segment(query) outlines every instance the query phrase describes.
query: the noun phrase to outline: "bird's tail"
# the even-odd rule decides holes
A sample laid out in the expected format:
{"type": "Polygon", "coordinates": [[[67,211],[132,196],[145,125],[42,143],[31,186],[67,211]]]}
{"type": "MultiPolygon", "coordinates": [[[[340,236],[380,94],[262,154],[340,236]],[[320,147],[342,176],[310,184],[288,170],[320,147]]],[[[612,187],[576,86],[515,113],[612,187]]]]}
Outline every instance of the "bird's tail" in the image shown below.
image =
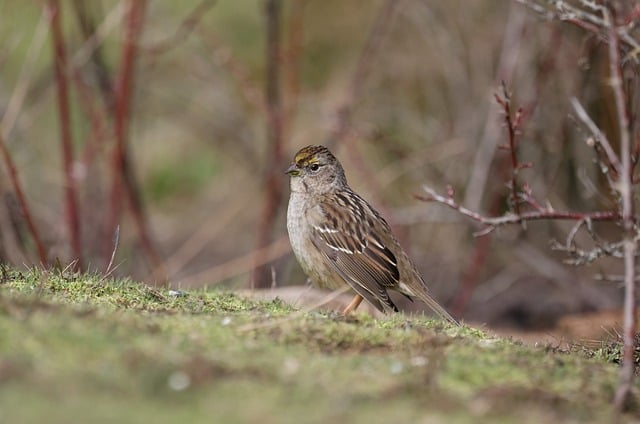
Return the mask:
{"type": "Polygon", "coordinates": [[[424,283],[421,285],[423,286],[416,290],[410,288],[404,284],[400,282],[400,287],[402,291],[409,295],[417,298],[424,303],[434,312],[440,317],[456,325],[460,325],[460,323],[447,312],[428,292],[424,283]]]}

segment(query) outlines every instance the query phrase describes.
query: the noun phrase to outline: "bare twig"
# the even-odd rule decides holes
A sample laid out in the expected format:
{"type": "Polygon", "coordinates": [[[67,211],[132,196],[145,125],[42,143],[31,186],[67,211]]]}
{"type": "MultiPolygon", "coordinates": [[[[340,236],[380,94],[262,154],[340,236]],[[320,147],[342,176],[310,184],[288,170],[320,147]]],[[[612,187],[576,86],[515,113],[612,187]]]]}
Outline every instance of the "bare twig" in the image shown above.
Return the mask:
{"type": "MultiPolygon", "coordinates": [[[[75,0],[76,6],[81,3],[80,10],[76,9],[76,14],[81,15],[80,20],[86,20],[80,23],[85,41],[75,53],[71,59],[69,64],[69,68],[74,70],[82,66],[93,58],[94,53],[102,44],[107,37],[118,25],[122,20],[124,14],[125,0],[118,2],[106,15],[100,24],[93,28],[93,22],[85,21],[89,18],[84,8],[88,3],[81,0],[75,0]]],[[[110,82],[107,87],[100,87],[113,89],[110,82]]],[[[103,95],[108,94],[102,91],[103,95]]],[[[107,95],[110,99],[110,94],[107,95]]]]}
{"type": "Polygon", "coordinates": [[[486,226],[486,228],[478,235],[482,235],[492,231],[497,227],[509,224],[518,224],[526,221],[547,220],[571,220],[578,221],[582,220],[601,221],[615,221],[620,218],[618,212],[612,211],[586,212],[564,211],[557,211],[548,208],[531,212],[523,212],[519,214],[508,213],[504,215],[496,217],[488,217],[459,205],[451,196],[445,196],[438,194],[435,190],[423,185],[423,189],[428,195],[416,194],[413,196],[420,200],[428,202],[435,202],[446,206],[486,226]]]}
{"type": "Polygon", "coordinates": [[[563,0],[545,1],[551,7],[547,8],[540,5],[539,1],[531,0],[516,0],[517,2],[526,6],[542,16],[546,19],[553,19],[570,23],[589,32],[595,34],[601,39],[606,41],[606,37],[610,37],[612,33],[617,35],[619,45],[620,41],[632,49],[627,56],[636,59],[640,51],[640,44],[630,32],[634,27],[626,26],[614,27],[613,32],[603,31],[606,27],[604,18],[595,13],[602,13],[605,7],[593,1],[589,2],[581,1],[580,3],[586,9],[582,9],[563,0]]]}
{"type": "Polygon", "coordinates": [[[30,209],[28,205],[16,167],[12,158],[6,146],[6,144],[2,136],[0,134],[0,154],[8,171],[11,182],[19,205],[30,233],[34,241],[40,262],[44,266],[48,265],[47,251],[43,243],[39,232],[36,226],[30,209]]]}
{"type": "MultiPolygon", "coordinates": [[[[126,33],[124,37],[120,69],[115,85],[114,119],[115,147],[112,154],[112,178],[110,194],[110,208],[106,223],[106,234],[113,234],[119,221],[122,212],[123,194],[125,187],[125,179],[127,163],[127,137],[132,76],[136,48],[135,43],[141,23],[145,2],[141,1],[129,0],[126,33]]],[[[111,240],[105,240],[105,248],[106,259],[111,255],[111,240]]]]}
{"type": "Polygon", "coordinates": [[[620,159],[613,149],[606,136],[593,121],[578,100],[574,97],[571,98],[571,103],[578,117],[587,127],[594,137],[594,141],[600,145],[604,151],[609,165],[618,174],[620,174],[621,166],[620,159]]]}
{"type": "Polygon", "coordinates": [[[68,86],[67,59],[64,37],[62,33],[60,10],[58,0],[49,0],[46,7],[50,22],[54,54],[55,72],[57,91],[57,96],[63,160],[65,201],[66,217],[74,260],[77,267],[82,268],[82,256],[80,216],[75,177],[73,172],[74,164],[73,143],[71,129],[71,122],[68,86]]]}
{"type": "Polygon", "coordinates": [[[582,226],[586,224],[589,228],[591,225],[591,221],[590,219],[586,219],[584,220],[580,220],[576,223],[568,234],[565,242],[565,246],[567,250],[574,246],[575,246],[575,238],[578,232],[582,226]]]}
{"type": "MultiPolygon", "coordinates": [[[[280,0],[266,0],[266,28],[267,34],[266,57],[267,70],[265,91],[266,97],[269,156],[267,163],[272,165],[282,163],[283,153],[283,115],[281,85],[281,22],[282,5],[280,0]]],[[[265,200],[258,229],[257,248],[259,250],[268,245],[271,238],[273,227],[282,199],[281,174],[276,166],[268,166],[267,171],[265,193],[265,200]]],[[[261,264],[255,268],[252,278],[252,287],[263,288],[269,287],[269,269],[261,264]]],[[[261,262],[260,257],[257,262],[261,262]]]]}
{"type": "MultiPolygon", "coordinates": [[[[551,250],[561,251],[567,254],[572,258],[564,260],[565,263],[577,266],[591,263],[603,257],[608,257],[620,259],[624,259],[624,242],[604,242],[596,241],[596,246],[588,250],[578,248],[576,245],[569,245],[566,243],[560,243],[556,241],[551,241],[551,250]]],[[[634,238],[634,243],[638,243],[640,240],[640,236],[636,235],[634,238]]],[[[636,250],[635,257],[640,256],[640,252],[636,250]]]]}
{"type": "MultiPolygon", "coordinates": [[[[142,29],[146,2],[142,0],[130,0],[129,5],[122,51],[121,64],[115,85],[115,95],[114,128],[116,143],[112,158],[112,166],[113,172],[110,199],[110,209],[107,221],[107,234],[113,234],[121,216],[124,196],[126,196],[127,204],[133,218],[143,250],[154,268],[162,268],[162,261],[153,243],[142,206],[141,197],[129,162],[128,147],[128,138],[130,111],[133,89],[135,60],[137,56],[139,40],[142,29]]],[[[107,258],[111,252],[111,244],[109,243],[105,252],[107,258]]],[[[162,281],[166,280],[166,273],[162,271],[162,281]]]]}
{"type": "Polygon", "coordinates": [[[634,356],[635,346],[636,312],[635,258],[636,246],[634,239],[634,209],[631,154],[631,143],[629,119],[622,82],[622,64],[620,57],[619,35],[616,29],[614,19],[608,8],[604,7],[603,14],[609,38],[608,47],[610,71],[610,83],[614,96],[616,108],[617,120],[619,127],[621,168],[619,184],[617,188],[620,193],[622,208],[622,216],[624,255],[625,295],[624,308],[623,343],[623,354],[619,385],[615,393],[614,403],[618,409],[623,409],[629,397],[634,377],[634,356]]]}
{"type": "Polygon", "coordinates": [[[503,80],[502,83],[502,96],[496,94],[495,98],[498,104],[502,107],[505,123],[508,133],[508,146],[505,148],[509,150],[510,161],[511,163],[510,192],[511,204],[516,215],[520,215],[521,211],[518,193],[518,176],[519,170],[523,167],[520,163],[517,154],[517,142],[516,138],[519,132],[519,126],[522,114],[522,109],[520,108],[513,114],[511,106],[511,97],[503,80]]]}

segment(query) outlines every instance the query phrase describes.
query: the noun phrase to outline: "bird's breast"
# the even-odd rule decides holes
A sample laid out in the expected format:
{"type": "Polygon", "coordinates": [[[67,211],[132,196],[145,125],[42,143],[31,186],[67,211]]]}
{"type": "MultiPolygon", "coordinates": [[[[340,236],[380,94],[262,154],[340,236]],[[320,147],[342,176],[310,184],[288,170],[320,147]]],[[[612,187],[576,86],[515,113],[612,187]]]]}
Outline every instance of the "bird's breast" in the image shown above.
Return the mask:
{"type": "Polygon", "coordinates": [[[287,212],[287,227],[293,252],[303,267],[307,264],[303,264],[304,260],[304,252],[308,251],[310,242],[310,231],[308,223],[306,221],[306,207],[307,203],[303,194],[292,192],[289,201],[287,212]]]}

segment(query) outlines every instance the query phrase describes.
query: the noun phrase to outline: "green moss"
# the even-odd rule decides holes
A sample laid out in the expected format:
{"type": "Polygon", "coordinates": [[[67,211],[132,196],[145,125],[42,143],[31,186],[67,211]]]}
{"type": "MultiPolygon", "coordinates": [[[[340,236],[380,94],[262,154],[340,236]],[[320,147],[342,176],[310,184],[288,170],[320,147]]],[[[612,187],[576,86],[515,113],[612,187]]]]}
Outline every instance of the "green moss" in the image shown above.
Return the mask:
{"type": "Polygon", "coordinates": [[[189,291],[179,294],[125,280],[33,270],[26,272],[9,271],[0,282],[0,422],[67,422],[78,416],[90,422],[174,422],[181,419],[190,422],[402,422],[437,421],[469,423],[481,420],[492,422],[600,422],[612,419],[610,400],[617,380],[617,367],[600,358],[590,358],[581,352],[564,353],[542,348],[531,348],[493,337],[471,327],[457,327],[421,316],[409,317],[399,314],[380,320],[361,313],[345,318],[332,314],[296,311],[282,301],[256,302],[228,293],[213,291],[189,291]]]}

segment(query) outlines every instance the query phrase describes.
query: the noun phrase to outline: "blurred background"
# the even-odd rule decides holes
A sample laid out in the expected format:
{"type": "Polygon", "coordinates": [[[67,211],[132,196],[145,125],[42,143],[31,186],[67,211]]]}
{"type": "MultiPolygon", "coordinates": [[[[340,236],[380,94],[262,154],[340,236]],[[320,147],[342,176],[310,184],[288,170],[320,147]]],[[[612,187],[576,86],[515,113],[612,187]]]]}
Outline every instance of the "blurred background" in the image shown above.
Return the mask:
{"type": "MultiPolygon", "coordinates": [[[[623,295],[617,283],[594,280],[594,274],[619,274],[619,263],[607,259],[584,267],[565,265],[564,255],[549,248],[553,239],[563,244],[576,222],[532,222],[476,237],[479,225],[440,205],[415,199],[424,184],[442,193],[453,186],[457,202],[486,215],[499,215],[508,210],[510,160],[500,146],[508,142],[502,112],[495,99],[503,80],[515,105],[523,110],[518,156],[533,167],[520,172],[520,182],[529,184],[537,200],[558,210],[605,211],[615,207],[582,128],[571,115],[570,98],[576,96],[603,130],[611,129],[612,101],[603,84],[607,74],[606,52],[594,37],[557,22],[547,22],[519,3],[484,0],[418,1],[323,0],[241,1],[57,1],[23,2],[0,0],[0,101],[3,155],[0,164],[0,260],[12,266],[58,264],[63,268],[127,276],[153,284],[186,287],[268,288],[305,284],[305,278],[290,251],[284,225],[289,182],[283,172],[296,150],[308,144],[328,144],[344,165],[350,184],[387,218],[429,284],[436,298],[457,316],[494,325],[544,329],[566,314],[617,308],[623,295]]],[[[614,224],[594,224],[604,239],[614,224]]],[[[589,236],[579,233],[576,240],[589,244],[589,236]]]]}

